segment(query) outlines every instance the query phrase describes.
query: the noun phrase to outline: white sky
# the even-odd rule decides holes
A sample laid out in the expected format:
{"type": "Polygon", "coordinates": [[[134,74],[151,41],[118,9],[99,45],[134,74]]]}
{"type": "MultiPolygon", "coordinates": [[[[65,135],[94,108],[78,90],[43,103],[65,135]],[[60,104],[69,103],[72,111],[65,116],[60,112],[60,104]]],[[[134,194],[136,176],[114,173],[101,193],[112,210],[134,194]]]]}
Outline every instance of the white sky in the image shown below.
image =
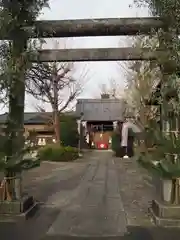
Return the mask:
{"type": "MultiPolygon", "coordinates": [[[[139,9],[134,6],[129,7],[133,4],[133,0],[50,0],[50,9],[44,9],[42,14],[40,17],[41,20],[79,19],[84,18],[105,18],[128,17],[141,17],[148,16],[148,12],[147,9],[139,9]]],[[[89,70],[89,75],[92,76],[86,85],[84,91],[80,97],[91,98],[97,96],[99,89],[99,85],[107,83],[111,78],[116,79],[123,89],[125,81],[125,75],[123,69],[117,68],[117,63],[113,62],[89,62],[87,66],[89,70]]],[[[77,38],[70,41],[70,47],[77,47],[81,48],[94,47],[110,47],[125,46],[129,42],[126,37],[90,37],[88,38],[77,38]]],[[[27,96],[26,99],[26,106],[25,111],[35,111],[35,105],[39,103],[31,97],[27,96]]],[[[79,71],[83,70],[83,65],[88,63],[78,63],[79,71]]],[[[52,45],[50,40],[48,47],[50,48],[52,45]]],[[[2,110],[4,113],[5,109],[2,110]]]]}

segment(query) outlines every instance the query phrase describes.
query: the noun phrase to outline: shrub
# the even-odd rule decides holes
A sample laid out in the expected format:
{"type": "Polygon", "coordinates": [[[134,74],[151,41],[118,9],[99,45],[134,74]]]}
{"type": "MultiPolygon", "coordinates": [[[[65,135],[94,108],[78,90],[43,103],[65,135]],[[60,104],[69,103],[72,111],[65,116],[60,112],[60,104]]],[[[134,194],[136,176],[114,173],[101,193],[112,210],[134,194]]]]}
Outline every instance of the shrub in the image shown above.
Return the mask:
{"type": "Polygon", "coordinates": [[[63,146],[67,146],[76,147],[78,146],[79,137],[77,123],[75,118],[71,116],[66,116],[59,118],[61,119],[60,124],[60,135],[61,141],[63,145],[63,146]]]}
{"type": "Polygon", "coordinates": [[[49,161],[66,162],[72,161],[78,158],[78,149],[73,147],[67,146],[67,147],[56,145],[58,144],[50,144],[52,145],[48,145],[40,149],[39,149],[38,153],[38,157],[40,160],[49,161]]]}

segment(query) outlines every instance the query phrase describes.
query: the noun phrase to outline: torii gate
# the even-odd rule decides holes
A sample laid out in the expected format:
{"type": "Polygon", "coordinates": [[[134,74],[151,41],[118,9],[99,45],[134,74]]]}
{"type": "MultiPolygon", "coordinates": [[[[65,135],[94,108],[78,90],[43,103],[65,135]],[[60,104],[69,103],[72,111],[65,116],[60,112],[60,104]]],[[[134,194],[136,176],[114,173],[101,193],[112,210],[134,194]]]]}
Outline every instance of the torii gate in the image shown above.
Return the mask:
{"type": "MultiPolygon", "coordinates": [[[[166,32],[169,26],[167,22],[157,17],[147,17],[145,18],[135,18],[91,19],[67,20],[61,20],[36,21],[34,26],[28,26],[29,30],[33,30],[34,35],[31,37],[36,38],[50,38],[57,37],[61,38],[68,37],[109,36],[131,36],[144,34],[148,35],[152,33],[152,29],[156,31],[161,28],[166,32]]],[[[52,49],[40,50],[35,54],[31,55],[31,62],[51,62],[88,61],[117,61],[140,60],[158,60],[159,57],[164,58],[168,53],[167,48],[166,51],[159,49],[153,52],[149,48],[138,49],[130,47],[129,48],[100,48],[78,49],[52,49]]],[[[170,72],[177,69],[177,64],[172,61],[167,63],[163,63],[165,67],[166,72],[170,72]],[[167,64],[168,68],[165,65],[167,64]]],[[[3,39],[7,39],[11,36],[8,32],[9,35],[3,37],[3,39]]],[[[21,101],[21,96],[16,96],[17,100],[21,101]]]]}

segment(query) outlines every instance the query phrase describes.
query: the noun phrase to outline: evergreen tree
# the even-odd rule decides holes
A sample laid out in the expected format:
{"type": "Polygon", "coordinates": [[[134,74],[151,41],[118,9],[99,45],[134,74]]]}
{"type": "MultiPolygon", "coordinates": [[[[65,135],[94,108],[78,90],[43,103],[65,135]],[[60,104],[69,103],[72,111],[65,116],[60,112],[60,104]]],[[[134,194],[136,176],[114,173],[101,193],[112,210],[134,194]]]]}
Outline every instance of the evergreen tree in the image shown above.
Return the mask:
{"type": "Polygon", "coordinates": [[[6,135],[7,139],[5,143],[4,149],[6,157],[5,166],[6,175],[9,179],[9,183],[11,196],[11,199],[19,197],[20,193],[19,192],[20,186],[15,190],[13,182],[15,178],[17,170],[15,167],[22,159],[24,148],[24,111],[25,89],[25,76],[27,69],[31,67],[29,60],[30,54],[27,48],[31,40],[30,39],[34,34],[33,28],[28,26],[33,26],[37,17],[44,6],[47,6],[48,0],[0,0],[0,36],[3,41],[1,47],[1,58],[0,67],[1,71],[0,76],[0,85],[2,90],[5,90],[7,99],[9,104],[9,112],[7,122],[6,135]]]}

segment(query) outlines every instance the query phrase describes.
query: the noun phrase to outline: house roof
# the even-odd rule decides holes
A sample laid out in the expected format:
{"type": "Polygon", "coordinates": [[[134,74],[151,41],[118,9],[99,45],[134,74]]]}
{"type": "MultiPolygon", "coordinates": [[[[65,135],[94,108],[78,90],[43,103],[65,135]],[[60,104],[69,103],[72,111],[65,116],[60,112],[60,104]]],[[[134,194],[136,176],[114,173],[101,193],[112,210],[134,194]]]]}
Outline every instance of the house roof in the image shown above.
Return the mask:
{"type": "MultiPolygon", "coordinates": [[[[25,112],[24,115],[24,124],[45,124],[47,122],[48,118],[51,118],[52,114],[52,112],[41,112],[43,113],[37,112],[25,112]]],[[[6,123],[7,119],[8,113],[5,113],[0,115],[0,124],[2,124],[6,123]]],[[[75,113],[73,112],[66,112],[65,115],[75,115],[75,113]]]]}
{"type": "Polygon", "coordinates": [[[79,118],[83,113],[83,120],[88,121],[114,121],[123,120],[126,106],[125,101],[120,99],[79,99],[77,100],[76,109],[76,114],[79,118]]]}

